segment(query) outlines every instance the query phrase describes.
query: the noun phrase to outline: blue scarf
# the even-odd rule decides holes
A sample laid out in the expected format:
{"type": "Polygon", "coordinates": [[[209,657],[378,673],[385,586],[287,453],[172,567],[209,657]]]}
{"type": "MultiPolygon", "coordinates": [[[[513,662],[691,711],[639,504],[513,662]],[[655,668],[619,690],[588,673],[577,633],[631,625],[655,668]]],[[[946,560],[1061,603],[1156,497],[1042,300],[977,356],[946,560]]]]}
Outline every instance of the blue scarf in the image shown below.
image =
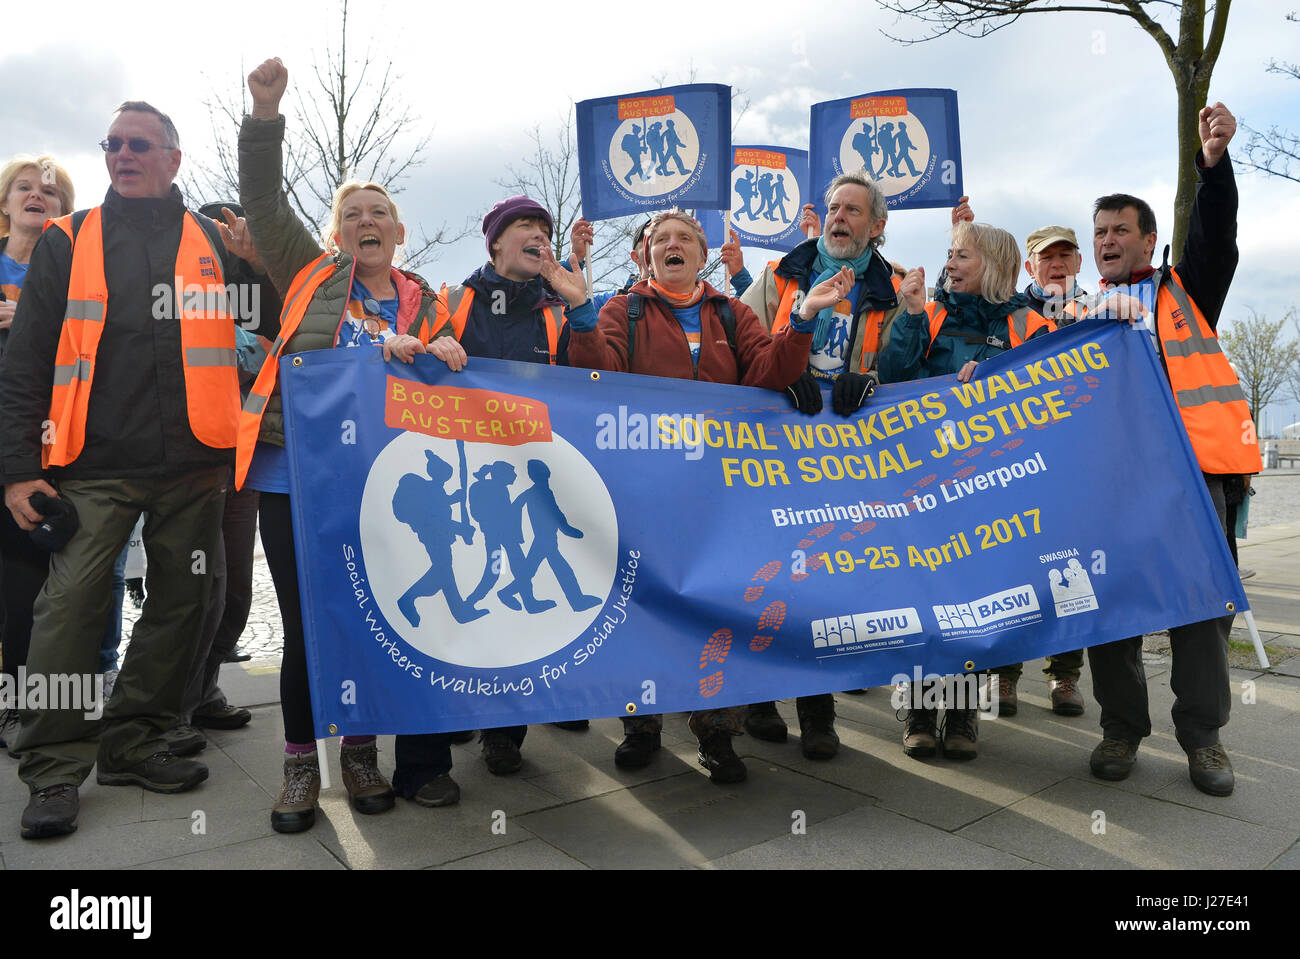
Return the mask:
{"type": "MultiPolygon", "coordinates": [[[[863,279],[874,252],[870,245],[858,258],[851,260],[835,258],[827,251],[824,234],[817,241],[817,254],[812,267],[819,272],[809,289],[831,278],[846,266],[853,270],[856,284],[863,279]]],[[[812,351],[817,352],[823,350],[828,340],[835,310],[833,304],[819,311],[813,336],[812,351]]]]}

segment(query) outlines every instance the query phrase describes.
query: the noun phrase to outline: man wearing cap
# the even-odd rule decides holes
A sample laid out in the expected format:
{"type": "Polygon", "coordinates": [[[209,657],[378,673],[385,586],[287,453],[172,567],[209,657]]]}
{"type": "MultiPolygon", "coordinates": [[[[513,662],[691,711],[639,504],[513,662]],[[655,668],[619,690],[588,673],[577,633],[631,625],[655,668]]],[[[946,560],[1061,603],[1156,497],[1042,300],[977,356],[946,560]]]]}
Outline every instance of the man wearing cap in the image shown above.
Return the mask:
{"type": "MultiPolygon", "coordinates": [[[[458,286],[442,287],[434,330],[449,322],[467,356],[568,366],[569,330],[564,318],[565,302],[546,285],[540,275],[542,259],[551,242],[554,228],[552,216],[545,208],[523,194],[498,201],[481,221],[489,260],[458,286]]],[[[522,762],[520,751],[528,726],[519,726],[481,730],[482,752],[490,772],[498,776],[517,772],[522,762]]],[[[534,612],[545,608],[527,589],[502,601],[534,612]]]]}
{"type": "MultiPolygon", "coordinates": [[[[1023,291],[1034,310],[1056,322],[1058,328],[1078,321],[1087,314],[1087,295],[1075,282],[1083,262],[1074,231],[1063,226],[1045,226],[1030,233],[1026,240],[1027,259],[1024,266],[1032,281],[1023,291]]],[[[1077,716],[1084,712],[1084,700],[1077,686],[1084,655],[1082,649],[1048,656],[1044,672],[1048,678],[1052,711],[1058,715],[1077,716]]],[[[1022,662],[994,669],[998,684],[999,716],[1014,716],[1018,709],[1017,685],[1022,673],[1022,662]]]]}

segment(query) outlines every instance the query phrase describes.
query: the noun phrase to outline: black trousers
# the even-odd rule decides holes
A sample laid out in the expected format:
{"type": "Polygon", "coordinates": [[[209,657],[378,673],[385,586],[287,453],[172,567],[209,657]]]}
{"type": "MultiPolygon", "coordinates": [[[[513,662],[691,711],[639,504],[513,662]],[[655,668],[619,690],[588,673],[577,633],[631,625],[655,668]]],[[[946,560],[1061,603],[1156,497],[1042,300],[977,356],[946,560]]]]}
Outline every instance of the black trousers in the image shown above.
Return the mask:
{"type": "MultiPolygon", "coordinates": [[[[1172,663],[1171,686],[1176,698],[1171,712],[1179,744],[1188,751],[1219,743],[1219,729],[1228,723],[1231,701],[1226,644],[1234,617],[1224,616],[1171,629],[1172,663]]],[[[1101,707],[1100,721],[1105,737],[1125,740],[1133,744],[1152,734],[1146,680],[1141,654],[1142,639],[1141,635],[1088,649],[1095,698],[1101,707]]],[[[1225,526],[1226,516],[1222,476],[1204,475],[1221,524],[1225,526]]]]}
{"type": "MultiPolygon", "coordinates": [[[[312,713],[289,495],[264,492],[260,496],[259,525],[264,551],[276,590],[284,629],[284,647],[280,677],[282,714],[286,740],[291,743],[309,743],[315,740],[312,713]]],[[[451,770],[452,764],[450,733],[397,736],[395,747],[397,767],[393,780],[394,791],[408,798],[427,782],[451,770]]]]}
{"type": "Polygon", "coordinates": [[[0,615],[0,644],[3,648],[3,673],[17,683],[17,667],[26,665],[32,630],[34,604],[48,576],[49,554],[35,545],[27,532],[18,527],[9,510],[0,505],[0,586],[4,607],[0,615]]]}

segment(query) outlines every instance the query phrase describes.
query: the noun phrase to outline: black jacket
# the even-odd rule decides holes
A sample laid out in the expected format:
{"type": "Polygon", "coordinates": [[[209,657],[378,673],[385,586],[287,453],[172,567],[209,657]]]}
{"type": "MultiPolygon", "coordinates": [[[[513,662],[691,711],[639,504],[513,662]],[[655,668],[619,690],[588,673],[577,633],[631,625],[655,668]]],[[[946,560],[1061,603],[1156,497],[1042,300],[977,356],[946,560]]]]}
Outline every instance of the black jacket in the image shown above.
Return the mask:
{"type": "Polygon", "coordinates": [[[1236,241],[1237,229],[1238,194],[1231,160],[1227,152],[1213,168],[1202,167],[1203,155],[1199,150],[1195,159],[1198,178],[1183,253],[1176,268],[1190,297],[1200,309],[1211,329],[1215,329],[1239,259],[1236,241]]]}
{"type": "MultiPolygon", "coordinates": [[[[155,287],[167,288],[167,315],[177,316],[172,290],[185,204],[175,186],[167,197],[126,199],[110,188],[101,209],[108,298],[105,325],[98,348],[83,449],[77,459],[66,467],[50,469],[48,478],[95,479],[173,474],[233,463],[233,449],[214,449],[199,442],[189,428],[179,326],[177,319],[155,319],[155,287]]],[[[48,228],[35,246],[0,371],[0,477],[10,483],[40,478],[42,426],[49,413],[55,359],[65,311],[73,247],[62,230],[48,228]]],[[[213,221],[197,216],[222,258],[226,282],[256,282],[225,249],[213,221]]]]}

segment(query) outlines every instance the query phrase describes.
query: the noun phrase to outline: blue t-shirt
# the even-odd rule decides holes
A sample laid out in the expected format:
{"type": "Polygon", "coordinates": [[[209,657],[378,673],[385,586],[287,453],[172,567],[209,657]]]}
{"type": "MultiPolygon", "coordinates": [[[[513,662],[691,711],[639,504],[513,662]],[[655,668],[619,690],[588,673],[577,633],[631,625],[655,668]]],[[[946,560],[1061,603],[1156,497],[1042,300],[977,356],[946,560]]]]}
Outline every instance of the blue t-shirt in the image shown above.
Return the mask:
{"type": "Polygon", "coordinates": [[[676,317],[684,332],[691,352],[693,364],[698,364],[701,336],[701,310],[702,300],[694,305],[678,309],[670,307],[671,312],[676,317]]]}
{"type": "MultiPolygon", "coordinates": [[[[19,264],[6,254],[0,254],[0,289],[3,293],[6,300],[17,301],[28,269],[28,264],[19,264]]],[[[0,329],[0,351],[3,351],[9,332],[9,328],[0,329]]]]}

